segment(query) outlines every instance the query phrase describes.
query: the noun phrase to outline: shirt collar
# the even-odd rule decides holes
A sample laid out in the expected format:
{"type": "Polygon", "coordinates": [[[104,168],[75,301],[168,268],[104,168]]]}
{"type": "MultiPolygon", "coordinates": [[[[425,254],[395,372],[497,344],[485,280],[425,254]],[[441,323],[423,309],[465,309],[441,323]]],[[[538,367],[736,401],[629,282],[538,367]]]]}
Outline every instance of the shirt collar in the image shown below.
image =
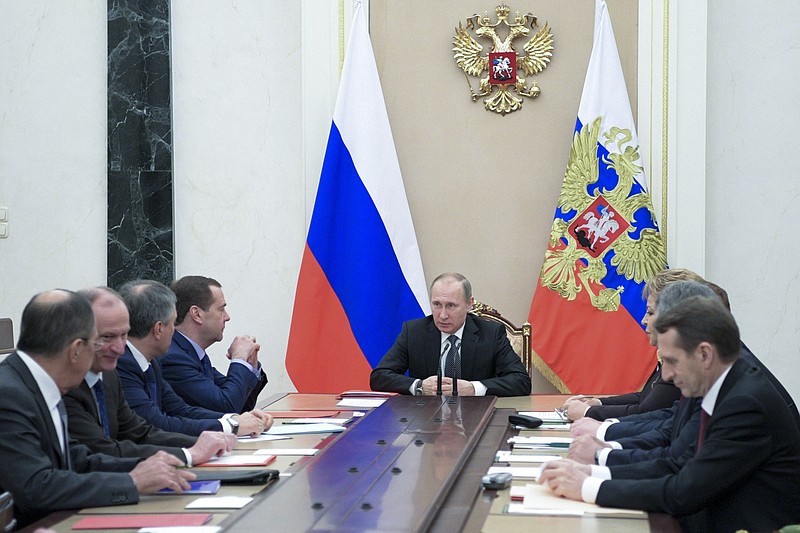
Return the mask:
{"type": "Polygon", "coordinates": [[[32,358],[22,351],[16,350],[18,354],[31,373],[39,388],[49,410],[55,409],[59,401],[61,401],[61,394],[56,383],[48,373],[39,365],[37,361],[32,358]]]}
{"type": "Polygon", "coordinates": [[[450,335],[455,335],[460,341],[463,337],[463,333],[465,326],[466,320],[459,329],[453,333],[449,333],[441,332],[441,345],[443,346],[447,341],[450,335]]]}
{"type": "Polygon", "coordinates": [[[149,367],[150,367],[150,363],[144,355],[129,341],[127,341],[127,345],[131,352],[135,360],[143,372],[146,372],[149,367]]]}
{"type": "Polygon", "coordinates": [[[732,366],[729,366],[717,379],[705,395],[701,404],[701,408],[710,416],[712,415],[721,387],[732,366]]]}
{"type": "Polygon", "coordinates": [[[202,360],[205,355],[205,350],[202,348],[194,341],[186,335],[181,332],[176,330],[176,332],[183,336],[193,347],[197,356],[199,360],[202,360]]]}
{"type": "Polygon", "coordinates": [[[93,388],[98,381],[102,381],[102,373],[98,374],[90,370],[86,373],[85,380],[90,388],[93,388]]]}

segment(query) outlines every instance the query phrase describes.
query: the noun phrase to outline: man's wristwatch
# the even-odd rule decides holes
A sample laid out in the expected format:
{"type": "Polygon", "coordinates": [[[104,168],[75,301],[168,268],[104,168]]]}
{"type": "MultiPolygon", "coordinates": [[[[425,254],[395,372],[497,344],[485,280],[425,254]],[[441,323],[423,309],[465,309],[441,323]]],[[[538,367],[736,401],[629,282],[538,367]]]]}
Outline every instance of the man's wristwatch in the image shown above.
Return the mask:
{"type": "Polygon", "coordinates": [[[415,388],[414,392],[415,396],[422,396],[423,394],[423,384],[422,380],[419,380],[415,388]]]}
{"type": "Polygon", "coordinates": [[[237,416],[239,415],[234,415],[230,417],[227,420],[231,427],[231,431],[233,435],[238,435],[239,423],[237,416]]]}

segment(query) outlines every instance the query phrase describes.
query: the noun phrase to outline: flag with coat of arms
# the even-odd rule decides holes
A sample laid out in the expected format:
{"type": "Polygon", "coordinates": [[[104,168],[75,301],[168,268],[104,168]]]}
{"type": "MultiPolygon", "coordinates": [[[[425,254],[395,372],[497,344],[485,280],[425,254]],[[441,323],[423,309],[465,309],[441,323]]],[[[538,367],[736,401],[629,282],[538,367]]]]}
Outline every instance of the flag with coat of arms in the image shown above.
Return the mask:
{"type": "Polygon", "coordinates": [[[596,0],[593,45],[581,98],[572,146],[543,264],[529,313],[535,364],[563,393],[622,393],[638,390],[655,368],[656,354],[640,322],[647,308],[642,293],[646,280],[666,267],[666,254],[645,182],[637,135],[611,22],[605,0],[596,0]]]}

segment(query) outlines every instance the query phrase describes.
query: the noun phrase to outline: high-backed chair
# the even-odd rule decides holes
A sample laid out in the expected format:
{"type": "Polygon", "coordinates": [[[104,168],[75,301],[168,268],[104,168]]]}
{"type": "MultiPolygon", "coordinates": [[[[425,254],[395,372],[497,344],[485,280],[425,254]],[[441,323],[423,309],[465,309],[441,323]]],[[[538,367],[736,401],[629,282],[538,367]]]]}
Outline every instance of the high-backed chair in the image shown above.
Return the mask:
{"type": "Polygon", "coordinates": [[[531,377],[533,392],[537,394],[558,394],[559,391],[554,384],[550,382],[535,364],[533,352],[531,346],[531,326],[527,321],[519,328],[494,308],[476,300],[469,312],[473,315],[498,322],[504,326],[511,345],[514,350],[519,356],[523,364],[531,377]]]}
{"type": "Polygon", "coordinates": [[[4,533],[9,533],[15,530],[16,524],[13,514],[13,498],[10,492],[3,492],[0,496],[0,525],[4,533]]]}
{"type": "Polygon", "coordinates": [[[14,349],[13,324],[10,318],[0,318],[0,354],[4,354],[12,352],[14,349]]]}

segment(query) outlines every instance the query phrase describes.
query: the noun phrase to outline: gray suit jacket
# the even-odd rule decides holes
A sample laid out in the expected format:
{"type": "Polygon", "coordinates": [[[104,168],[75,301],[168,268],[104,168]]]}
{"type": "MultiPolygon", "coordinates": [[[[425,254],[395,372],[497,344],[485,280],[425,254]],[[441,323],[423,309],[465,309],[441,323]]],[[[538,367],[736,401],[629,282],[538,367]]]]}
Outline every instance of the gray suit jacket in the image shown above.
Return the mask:
{"type": "MultiPolygon", "coordinates": [[[[487,395],[504,396],[525,396],[531,394],[531,380],[519,357],[513,350],[501,324],[467,315],[461,345],[461,380],[480,381],[487,387],[487,395]]],[[[437,374],[440,359],[441,335],[431,316],[405,322],[395,343],[372,372],[370,378],[370,386],[374,390],[409,394],[409,389],[415,379],[423,379],[437,374]]]]}
{"type": "Polygon", "coordinates": [[[138,502],[138,494],[132,479],[127,473],[135,467],[140,459],[121,459],[99,454],[90,454],[88,448],[76,442],[70,444],[70,454],[73,470],[68,470],[51,416],[38,385],[25,364],[16,352],[0,364],[0,464],[0,490],[9,491],[13,494],[18,527],[22,527],[55,511],[88,507],[105,506],[138,502]]]}
{"type": "Polygon", "coordinates": [[[100,424],[98,410],[91,390],[86,381],[82,382],[80,386],[65,395],[64,399],[69,417],[70,436],[88,447],[93,453],[103,453],[117,457],[135,457],[146,458],[161,450],[168,452],[185,462],[186,458],[182,448],[192,447],[198,438],[180,433],[164,431],[150,424],[132,410],[125,399],[117,371],[103,372],[103,386],[110,438],[106,437],[100,424]]]}

